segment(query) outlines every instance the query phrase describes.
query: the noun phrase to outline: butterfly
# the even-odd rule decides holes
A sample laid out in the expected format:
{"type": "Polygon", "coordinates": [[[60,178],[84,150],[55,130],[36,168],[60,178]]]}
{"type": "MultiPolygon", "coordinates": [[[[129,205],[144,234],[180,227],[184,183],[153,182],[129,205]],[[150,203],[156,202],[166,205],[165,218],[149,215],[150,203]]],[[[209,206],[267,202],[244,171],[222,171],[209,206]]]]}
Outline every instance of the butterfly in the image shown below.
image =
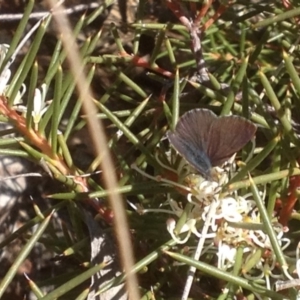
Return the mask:
{"type": "Polygon", "coordinates": [[[212,167],[220,166],[234,154],[244,147],[254,136],[257,128],[252,122],[242,117],[233,115],[217,117],[210,109],[193,109],[181,116],[176,126],[174,131],[168,131],[167,134],[169,140],[173,147],[206,179],[212,179],[212,167]]]}

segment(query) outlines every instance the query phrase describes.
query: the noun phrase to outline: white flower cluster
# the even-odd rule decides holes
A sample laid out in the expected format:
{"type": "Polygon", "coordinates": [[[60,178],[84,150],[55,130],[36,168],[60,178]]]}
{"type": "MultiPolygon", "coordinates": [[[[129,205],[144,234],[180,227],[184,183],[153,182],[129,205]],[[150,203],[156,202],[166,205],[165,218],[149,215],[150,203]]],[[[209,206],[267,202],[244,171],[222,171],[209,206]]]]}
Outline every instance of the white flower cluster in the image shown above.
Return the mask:
{"type": "MultiPolygon", "coordinates": [[[[49,107],[49,103],[46,99],[46,84],[42,84],[40,89],[36,88],[33,101],[33,109],[31,112],[31,117],[32,115],[34,125],[36,130],[38,129],[38,125],[43,115],[49,107]]],[[[10,79],[11,75],[11,70],[4,67],[2,72],[0,75],[0,95],[5,96],[7,92],[9,85],[8,83],[10,79]]],[[[23,83],[21,89],[17,94],[13,102],[14,108],[18,111],[22,113],[27,113],[27,107],[23,105],[23,101],[22,98],[26,91],[26,87],[23,83]]],[[[6,57],[9,47],[9,45],[5,44],[0,44],[0,67],[2,67],[6,57]]]]}
{"type": "MultiPolygon", "coordinates": [[[[263,277],[266,281],[266,287],[271,288],[270,277],[283,279],[282,275],[279,275],[272,271],[276,268],[276,259],[275,255],[272,251],[272,247],[267,233],[263,231],[262,221],[258,210],[255,201],[251,198],[251,194],[240,196],[235,193],[232,195],[222,195],[219,182],[209,181],[200,179],[198,185],[192,187],[190,192],[187,196],[187,201],[193,204],[192,208],[185,223],[181,228],[180,232],[175,232],[176,222],[173,218],[167,221],[167,229],[175,241],[180,244],[186,243],[193,233],[200,239],[205,239],[205,246],[202,251],[202,254],[209,251],[214,252],[218,258],[218,268],[224,270],[231,268],[234,265],[237,252],[238,245],[244,245],[243,250],[246,264],[258,249],[269,254],[266,256],[262,255],[256,263],[254,267],[255,271],[252,270],[243,274],[245,278],[254,280],[263,277]],[[178,236],[186,232],[186,237],[182,239],[178,236]],[[203,233],[204,224],[208,227],[208,231],[203,233]],[[213,204],[213,211],[211,214],[211,207],[213,204]]],[[[290,245],[290,240],[284,237],[283,227],[275,219],[273,227],[282,250],[286,249],[290,245]]],[[[169,203],[173,213],[179,217],[183,214],[183,209],[178,206],[177,202],[171,199],[169,203]]],[[[229,181],[228,178],[224,178],[224,172],[221,177],[222,183],[229,181]]]]}

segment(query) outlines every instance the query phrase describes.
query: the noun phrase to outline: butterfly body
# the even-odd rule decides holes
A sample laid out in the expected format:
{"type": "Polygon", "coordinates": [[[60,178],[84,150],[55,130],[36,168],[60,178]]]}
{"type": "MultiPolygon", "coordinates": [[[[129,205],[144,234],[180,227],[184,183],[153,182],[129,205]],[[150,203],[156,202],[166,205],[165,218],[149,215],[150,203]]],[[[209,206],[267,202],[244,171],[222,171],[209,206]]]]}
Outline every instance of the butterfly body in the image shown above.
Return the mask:
{"type": "Polygon", "coordinates": [[[253,123],[242,117],[236,116],[225,116],[217,117],[211,110],[205,109],[194,109],[184,114],[179,120],[174,131],[169,131],[167,135],[171,144],[195,169],[207,179],[211,179],[211,169],[216,166],[220,166],[234,154],[246,145],[253,137],[256,131],[256,127],[253,123]]]}

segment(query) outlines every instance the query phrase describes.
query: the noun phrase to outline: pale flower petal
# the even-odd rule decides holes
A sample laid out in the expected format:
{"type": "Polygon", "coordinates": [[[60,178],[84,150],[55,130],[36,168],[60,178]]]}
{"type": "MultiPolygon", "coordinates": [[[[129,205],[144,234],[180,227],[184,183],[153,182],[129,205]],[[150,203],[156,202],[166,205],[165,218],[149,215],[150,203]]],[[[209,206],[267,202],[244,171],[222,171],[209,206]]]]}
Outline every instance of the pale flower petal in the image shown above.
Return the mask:
{"type": "Polygon", "coordinates": [[[5,95],[6,87],[7,89],[7,84],[9,80],[11,75],[11,71],[8,69],[3,73],[1,74],[0,81],[0,95],[5,95]]]}
{"type": "Polygon", "coordinates": [[[49,105],[45,102],[46,94],[46,84],[42,84],[40,89],[35,89],[35,93],[33,103],[33,109],[32,113],[33,121],[36,125],[40,122],[41,118],[45,112],[46,112],[49,107],[49,105]]]}

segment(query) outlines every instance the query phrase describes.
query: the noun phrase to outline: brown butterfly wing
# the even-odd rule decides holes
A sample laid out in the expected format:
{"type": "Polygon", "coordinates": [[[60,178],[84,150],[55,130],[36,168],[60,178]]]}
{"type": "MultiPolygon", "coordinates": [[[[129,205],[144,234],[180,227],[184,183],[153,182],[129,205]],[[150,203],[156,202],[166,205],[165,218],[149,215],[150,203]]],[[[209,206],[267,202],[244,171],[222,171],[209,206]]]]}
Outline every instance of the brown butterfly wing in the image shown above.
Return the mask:
{"type": "Polygon", "coordinates": [[[215,120],[210,128],[208,143],[207,154],[210,159],[212,166],[218,166],[223,164],[227,160],[235,153],[242,149],[253,137],[255,133],[257,128],[253,123],[242,117],[236,116],[222,116],[215,120]]]}
{"type": "Polygon", "coordinates": [[[213,123],[217,120],[217,116],[209,110],[205,109],[194,109],[184,114],[179,120],[177,124],[174,132],[169,131],[167,134],[170,142],[177,151],[194,167],[204,176],[208,179],[210,176],[211,164],[206,152],[207,152],[208,143],[210,129],[213,123]]]}

